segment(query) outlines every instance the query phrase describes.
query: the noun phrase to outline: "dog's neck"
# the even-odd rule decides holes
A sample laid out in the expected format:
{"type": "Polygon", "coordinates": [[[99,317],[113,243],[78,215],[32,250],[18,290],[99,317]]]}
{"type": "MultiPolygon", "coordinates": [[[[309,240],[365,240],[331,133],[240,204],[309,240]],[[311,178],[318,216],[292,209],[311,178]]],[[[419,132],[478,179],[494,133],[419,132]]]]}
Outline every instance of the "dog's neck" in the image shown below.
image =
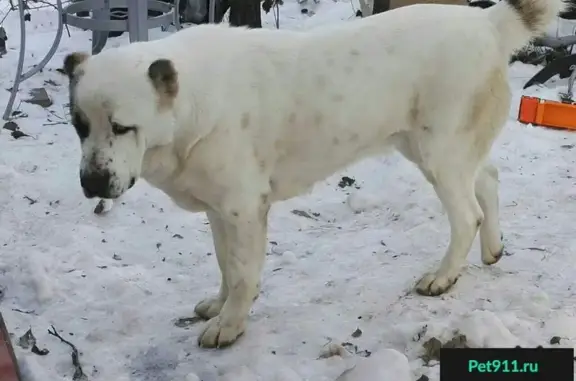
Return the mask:
{"type": "Polygon", "coordinates": [[[200,141],[200,137],[188,137],[184,138],[177,133],[169,144],[161,145],[150,148],[145,151],[142,164],[142,177],[151,183],[164,182],[179,175],[189,158],[193,147],[200,141]]]}

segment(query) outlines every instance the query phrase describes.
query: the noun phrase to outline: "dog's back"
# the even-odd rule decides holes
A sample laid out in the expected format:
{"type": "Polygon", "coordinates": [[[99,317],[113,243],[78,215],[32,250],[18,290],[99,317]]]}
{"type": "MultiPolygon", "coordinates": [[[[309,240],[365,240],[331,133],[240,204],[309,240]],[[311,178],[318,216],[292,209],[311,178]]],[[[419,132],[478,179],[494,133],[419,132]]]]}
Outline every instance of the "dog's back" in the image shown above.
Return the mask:
{"type": "MultiPolygon", "coordinates": [[[[180,94],[176,103],[183,125],[190,124],[198,138],[216,132],[212,137],[233,133],[233,141],[248,140],[243,143],[255,148],[267,167],[262,170],[275,174],[279,199],[294,196],[321,178],[350,163],[385,150],[393,142],[388,139],[396,133],[427,125],[440,125],[448,129],[464,123],[471,96],[481,89],[497,69],[503,82],[512,43],[523,42],[539,30],[549,16],[541,0],[514,0],[515,4],[523,3],[528,13],[531,3],[544,13],[542,17],[533,17],[528,27],[515,8],[504,2],[488,10],[466,7],[428,4],[405,7],[357,21],[302,32],[266,30],[249,30],[210,25],[191,28],[159,41],[132,48],[144,57],[142,62],[156,58],[167,58],[174,62],[180,81],[180,94]],[[234,131],[246,124],[244,131],[234,131]],[[190,99],[195,101],[192,111],[190,99]]],[[[127,60],[133,59],[128,46],[124,52],[127,60]]],[[[126,75],[145,75],[134,72],[126,75]]]]}

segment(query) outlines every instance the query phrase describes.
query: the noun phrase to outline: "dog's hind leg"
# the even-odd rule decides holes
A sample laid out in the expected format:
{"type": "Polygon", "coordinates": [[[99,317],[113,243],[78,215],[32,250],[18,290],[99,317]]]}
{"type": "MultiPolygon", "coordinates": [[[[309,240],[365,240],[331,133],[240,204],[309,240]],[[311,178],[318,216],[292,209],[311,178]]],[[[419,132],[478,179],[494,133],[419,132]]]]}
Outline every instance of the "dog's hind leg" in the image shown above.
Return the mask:
{"type": "Polygon", "coordinates": [[[460,274],[461,268],[465,261],[479,228],[483,221],[483,213],[475,194],[475,185],[476,169],[473,163],[460,161],[456,158],[452,158],[453,163],[440,166],[431,171],[434,175],[434,188],[446,211],[450,223],[451,231],[450,243],[437,271],[427,274],[418,282],[416,289],[418,293],[432,296],[441,294],[448,290],[456,281],[460,274]],[[459,162],[464,164],[459,166],[459,162]]]}
{"type": "Polygon", "coordinates": [[[495,264],[501,257],[504,251],[501,237],[501,233],[499,219],[498,176],[498,171],[492,164],[486,164],[479,172],[476,181],[476,196],[484,214],[484,220],[480,228],[481,254],[482,262],[487,265],[495,264]]]}
{"type": "MultiPolygon", "coordinates": [[[[394,146],[409,160],[416,164],[427,179],[433,186],[447,213],[451,228],[451,240],[447,251],[437,271],[425,275],[418,283],[416,287],[417,292],[427,295],[439,295],[448,290],[456,281],[483,219],[483,213],[475,194],[475,179],[479,161],[474,159],[476,155],[470,155],[462,140],[454,140],[453,144],[448,143],[452,137],[444,136],[437,136],[431,131],[397,134],[394,146]],[[446,156],[446,152],[451,152],[450,158],[446,156]]],[[[463,139],[473,139],[470,135],[463,139]]]]}
{"type": "Polygon", "coordinates": [[[228,255],[228,249],[226,239],[224,222],[216,212],[212,211],[207,211],[206,213],[209,221],[212,233],[215,250],[222,278],[219,292],[216,296],[205,299],[198,303],[195,307],[195,313],[199,316],[206,320],[211,319],[218,315],[228,296],[228,289],[226,273],[226,263],[228,255]]]}
{"type": "Polygon", "coordinates": [[[506,76],[506,68],[502,66],[490,72],[483,83],[470,98],[463,98],[461,105],[450,103],[450,112],[434,105],[428,105],[428,110],[435,110],[424,117],[431,123],[428,128],[415,128],[404,140],[404,149],[408,148],[408,153],[416,153],[416,162],[433,186],[447,213],[451,229],[451,237],[447,251],[438,268],[435,272],[427,274],[417,283],[416,291],[425,295],[439,295],[446,291],[456,282],[479,228],[481,232],[482,256],[484,263],[495,263],[501,255],[502,250],[498,211],[498,178],[496,169],[485,162],[494,141],[504,125],[509,112],[510,102],[510,92],[506,76]]]}
{"type": "MultiPolygon", "coordinates": [[[[508,116],[510,105],[510,91],[505,74],[505,70],[497,70],[490,76],[484,93],[481,92],[477,94],[475,111],[472,116],[472,123],[476,124],[476,147],[480,149],[479,153],[487,152],[495,138],[504,125],[508,116]]],[[[475,187],[476,196],[484,214],[484,220],[480,228],[481,254],[482,262],[487,265],[494,264],[499,261],[504,252],[499,219],[499,199],[498,195],[499,181],[497,168],[486,162],[478,172],[475,187]]]]}

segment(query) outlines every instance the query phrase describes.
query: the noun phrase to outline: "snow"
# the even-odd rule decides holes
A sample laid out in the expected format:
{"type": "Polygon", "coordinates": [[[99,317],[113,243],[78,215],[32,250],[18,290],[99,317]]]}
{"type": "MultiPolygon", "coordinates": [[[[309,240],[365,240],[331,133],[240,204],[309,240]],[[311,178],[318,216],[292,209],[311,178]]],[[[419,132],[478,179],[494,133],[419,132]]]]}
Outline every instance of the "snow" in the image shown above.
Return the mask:
{"type": "Polygon", "coordinates": [[[477,348],[500,348],[513,347],[518,345],[519,339],[513,335],[510,331],[498,317],[497,315],[490,311],[479,311],[464,317],[457,327],[458,331],[466,335],[469,346],[477,348]]]}
{"type": "MultiPolygon", "coordinates": [[[[97,202],[84,199],[78,181],[79,143],[73,128],[67,122],[67,81],[56,70],[68,52],[90,49],[90,33],[70,28],[70,38],[66,33],[56,56],[42,73],[23,83],[15,106],[29,117],[15,120],[29,136],[15,140],[6,129],[0,135],[0,288],[5,292],[0,307],[15,341],[31,327],[40,347],[51,351],[42,357],[15,346],[26,380],[71,380],[73,372],[69,348],[46,331],[53,325],[80,350],[82,367],[90,380],[187,381],[368,381],[373,374],[381,374],[380,380],[415,380],[424,374],[438,381],[438,362],[424,366],[422,343],[434,336],[444,342],[460,330],[474,346],[549,346],[551,336],[561,336],[560,346],[573,347],[576,342],[576,289],[572,288],[576,264],[576,241],[573,224],[576,214],[575,135],[561,131],[523,126],[515,121],[522,86],[539,68],[517,63],[511,68],[510,81],[515,93],[508,123],[491,154],[501,173],[501,218],[508,255],[492,268],[481,265],[477,243],[458,283],[448,294],[433,299],[411,293],[416,280],[440,260],[449,236],[448,222],[431,187],[412,165],[398,155],[371,159],[355,165],[321,183],[309,194],[274,206],[270,217],[269,254],[263,277],[262,294],[255,305],[244,337],[228,350],[202,350],[195,344],[202,324],[181,328],[173,324],[179,318],[192,316],[194,304],[218,289],[219,276],[206,217],[178,209],[163,193],[141,182],[102,216],[92,213],[97,202]],[[320,358],[324,347],[347,341],[373,354],[367,358],[353,354],[320,358]],[[22,102],[31,88],[44,86],[55,103],[48,109],[22,102]],[[337,185],[343,175],[356,179],[354,186],[341,188],[337,185]],[[362,335],[351,336],[360,327],[362,335]]],[[[287,0],[281,10],[280,28],[310,28],[354,19],[354,8],[349,2],[324,0],[315,6],[313,17],[300,14],[300,5],[294,0],[287,0]]],[[[25,68],[36,64],[48,49],[55,32],[55,11],[46,8],[32,12],[25,68]]],[[[9,53],[0,60],[0,106],[7,102],[17,59],[18,35],[16,12],[6,18],[9,53]]],[[[523,93],[553,99],[566,88],[566,80],[555,80],[523,93]]],[[[127,44],[127,35],[110,40],[108,47],[127,44]]],[[[265,15],[266,27],[274,27],[273,13],[265,15]]],[[[162,32],[154,30],[151,37],[160,39],[162,32]]]]}
{"type": "Polygon", "coordinates": [[[411,381],[410,367],[408,360],[405,355],[393,349],[385,349],[373,354],[368,358],[361,358],[354,367],[337,378],[336,381],[349,381],[372,380],[411,381]]]}
{"type": "Polygon", "coordinates": [[[245,366],[233,370],[227,373],[221,377],[221,381],[256,381],[256,377],[252,371],[245,366]]]}

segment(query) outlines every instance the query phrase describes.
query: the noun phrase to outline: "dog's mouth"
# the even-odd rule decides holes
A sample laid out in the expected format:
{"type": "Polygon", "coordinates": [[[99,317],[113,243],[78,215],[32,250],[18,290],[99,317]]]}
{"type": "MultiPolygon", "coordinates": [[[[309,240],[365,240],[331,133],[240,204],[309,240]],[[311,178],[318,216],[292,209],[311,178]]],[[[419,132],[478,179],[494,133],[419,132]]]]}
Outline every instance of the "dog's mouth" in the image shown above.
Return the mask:
{"type": "Polygon", "coordinates": [[[89,199],[98,198],[105,199],[109,199],[113,200],[119,198],[122,194],[124,192],[114,192],[106,190],[107,191],[93,191],[89,189],[85,188],[83,188],[82,187],[84,196],[89,199]]]}
{"type": "MultiPolygon", "coordinates": [[[[93,199],[93,198],[97,197],[97,194],[90,191],[85,188],[82,188],[84,196],[89,199],[93,199]]],[[[102,198],[104,198],[103,196],[102,198]]]]}

